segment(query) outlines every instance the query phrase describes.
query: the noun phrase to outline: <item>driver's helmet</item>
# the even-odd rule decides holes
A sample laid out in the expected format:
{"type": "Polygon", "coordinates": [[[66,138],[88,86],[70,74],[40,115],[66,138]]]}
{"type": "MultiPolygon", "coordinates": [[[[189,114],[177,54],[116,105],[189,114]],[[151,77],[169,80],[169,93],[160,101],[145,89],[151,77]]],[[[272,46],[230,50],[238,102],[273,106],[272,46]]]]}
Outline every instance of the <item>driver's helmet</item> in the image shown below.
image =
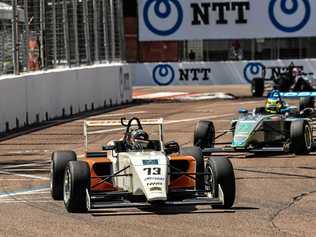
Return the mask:
{"type": "Polygon", "coordinates": [[[149,141],[149,137],[147,133],[143,130],[141,129],[137,129],[132,131],[131,131],[128,137],[128,141],[129,149],[134,150],[143,150],[147,148],[149,141]]]}
{"type": "Polygon", "coordinates": [[[301,70],[299,68],[295,67],[292,69],[292,76],[295,77],[299,76],[301,72],[301,70]]]}
{"type": "Polygon", "coordinates": [[[268,98],[265,105],[265,111],[269,113],[275,114],[280,113],[281,110],[283,106],[283,102],[281,98],[275,94],[273,92],[268,98]]]}

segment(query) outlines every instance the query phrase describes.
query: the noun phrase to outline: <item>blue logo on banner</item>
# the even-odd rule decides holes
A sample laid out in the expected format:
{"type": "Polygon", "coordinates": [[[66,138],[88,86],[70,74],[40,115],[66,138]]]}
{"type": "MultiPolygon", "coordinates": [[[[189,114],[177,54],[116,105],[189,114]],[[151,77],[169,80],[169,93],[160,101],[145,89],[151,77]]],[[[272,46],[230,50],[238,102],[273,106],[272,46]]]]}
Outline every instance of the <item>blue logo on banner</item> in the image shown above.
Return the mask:
{"type": "Polygon", "coordinates": [[[162,36],[167,36],[172,34],[178,30],[182,23],[183,19],[183,11],[181,6],[178,0],[147,0],[147,1],[144,7],[143,12],[144,22],[147,28],[153,33],[162,36]],[[159,24],[159,20],[155,21],[157,25],[154,25],[149,17],[151,14],[149,13],[151,13],[158,19],[164,20],[165,19],[170,18],[168,19],[173,19],[174,18],[174,14],[177,14],[176,20],[175,24],[172,25],[166,29],[164,29],[160,28],[159,24]]]}
{"type": "Polygon", "coordinates": [[[161,65],[157,65],[153,70],[153,79],[155,83],[161,86],[165,86],[169,85],[173,82],[175,78],[175,74],[174,70],[170,65],[166,64],[159,64],[161,65]]]}
{"type": "Polygon", "coordinates": [[[260,77],[262,73],[262,71],[264,67],[264,65],[260,63],[249,63],[245,66],[244,71],[244,76],[245,80],[251,83],[252,79],[256,77],[260,77]]]}
{"type": "Polygon", "coordinates": [[[270,4],[269,5],[269,13],[270,19],[274,26],[281,31],[285,32],[290,33],[296,32],[304,28],[310,19],[311,15],[311,6],[309,0],[271,0],[270,4]],[[297,13],[298,13],[299,7],[302,7],[304,4],[305,12],[303,19],[296,25],[292,26],[286,26],[280,23],[278,19],[277,19],[275,15],[275,11],[277,4],[277,2],[280,2],[280,12],[290,17],[297,13]],[[290,2],[291,4],[288,3],[290,2]]]}

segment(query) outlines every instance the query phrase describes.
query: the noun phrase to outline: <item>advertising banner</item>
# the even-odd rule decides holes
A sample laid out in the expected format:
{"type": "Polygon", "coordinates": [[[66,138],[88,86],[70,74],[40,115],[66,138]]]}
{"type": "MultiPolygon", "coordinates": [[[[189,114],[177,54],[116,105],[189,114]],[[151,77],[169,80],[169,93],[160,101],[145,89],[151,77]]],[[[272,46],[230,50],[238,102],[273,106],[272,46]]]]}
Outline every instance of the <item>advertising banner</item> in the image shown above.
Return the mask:
{"type": "MultiPolygon", "coordinates": [[[[157,86],[180,85],[214,85],[237,84],[244,84],[251,83],[252,79],[256,77],[262,77],[262,72],[264,67],[279,66],[285,67],[293,63],[297,66],[302,66],[305,73],[316,73],[316,60],[310,59],[304,60],[273,60],[251,61],[212,62],[197,62],[193,63],[189,62],[175,63],[157,63],[133,64],[135,74],[133,84],[135,86],[151,86],[155,85],[157,86]]],[[[266,75],[266,77],[270,77],[270,75],[266,75]]]]}
{"type": "Polygon", "coordinates": [[[220,0],[138,0],[139,32],[139,41],[177,40],[219,39],[243,39],[266,38],[301,37],[307,37],[316,36],[316,0],[228,0],[224,1],[220,0]]]}

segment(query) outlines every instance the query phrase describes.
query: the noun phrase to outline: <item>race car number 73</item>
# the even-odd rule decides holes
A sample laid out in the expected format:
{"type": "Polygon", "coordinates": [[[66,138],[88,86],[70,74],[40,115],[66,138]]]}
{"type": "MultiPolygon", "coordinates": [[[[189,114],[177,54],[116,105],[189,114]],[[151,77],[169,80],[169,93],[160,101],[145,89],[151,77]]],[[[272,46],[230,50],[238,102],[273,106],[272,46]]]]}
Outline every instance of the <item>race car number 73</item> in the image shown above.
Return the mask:
{"type": "Polygon", "coordinates": [[[152,167],[154,168],[146,168],[142,169],[146,172],[147,170],[147,175],[160,175],[161,173],[161,168],[157,167],[152,167]]]}

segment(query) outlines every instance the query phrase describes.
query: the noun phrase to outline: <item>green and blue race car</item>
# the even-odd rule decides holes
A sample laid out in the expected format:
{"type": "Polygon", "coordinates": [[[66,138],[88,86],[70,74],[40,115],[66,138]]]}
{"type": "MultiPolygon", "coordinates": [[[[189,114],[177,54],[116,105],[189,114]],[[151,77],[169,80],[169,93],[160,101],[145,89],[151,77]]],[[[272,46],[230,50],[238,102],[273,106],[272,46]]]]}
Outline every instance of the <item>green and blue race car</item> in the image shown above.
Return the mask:
{"type": "Polygon", "coordinates": [[[216,136],[214,125],[212,121],[199,121],[195,128],[194,137],[194,145],[202,148],[204,153],[230,152],[273,153],[282,152],[300,154],[307,154],[311,152],[314,142],[313,129],[313,118],[316,114],[314,108],[314,103],[313,92],[295,93],[281,93],[274,89],[268,96],[265,107],[256,108],[251,111],[240,109],[238,119],[232,120],[230,129],[223,132],[216,136]],[[288,106],[282,97],[300,97],[300,107],[288,106]],[[233,135],[230,143],[216,143],[217,139],[229,133],[233,135]]]}

